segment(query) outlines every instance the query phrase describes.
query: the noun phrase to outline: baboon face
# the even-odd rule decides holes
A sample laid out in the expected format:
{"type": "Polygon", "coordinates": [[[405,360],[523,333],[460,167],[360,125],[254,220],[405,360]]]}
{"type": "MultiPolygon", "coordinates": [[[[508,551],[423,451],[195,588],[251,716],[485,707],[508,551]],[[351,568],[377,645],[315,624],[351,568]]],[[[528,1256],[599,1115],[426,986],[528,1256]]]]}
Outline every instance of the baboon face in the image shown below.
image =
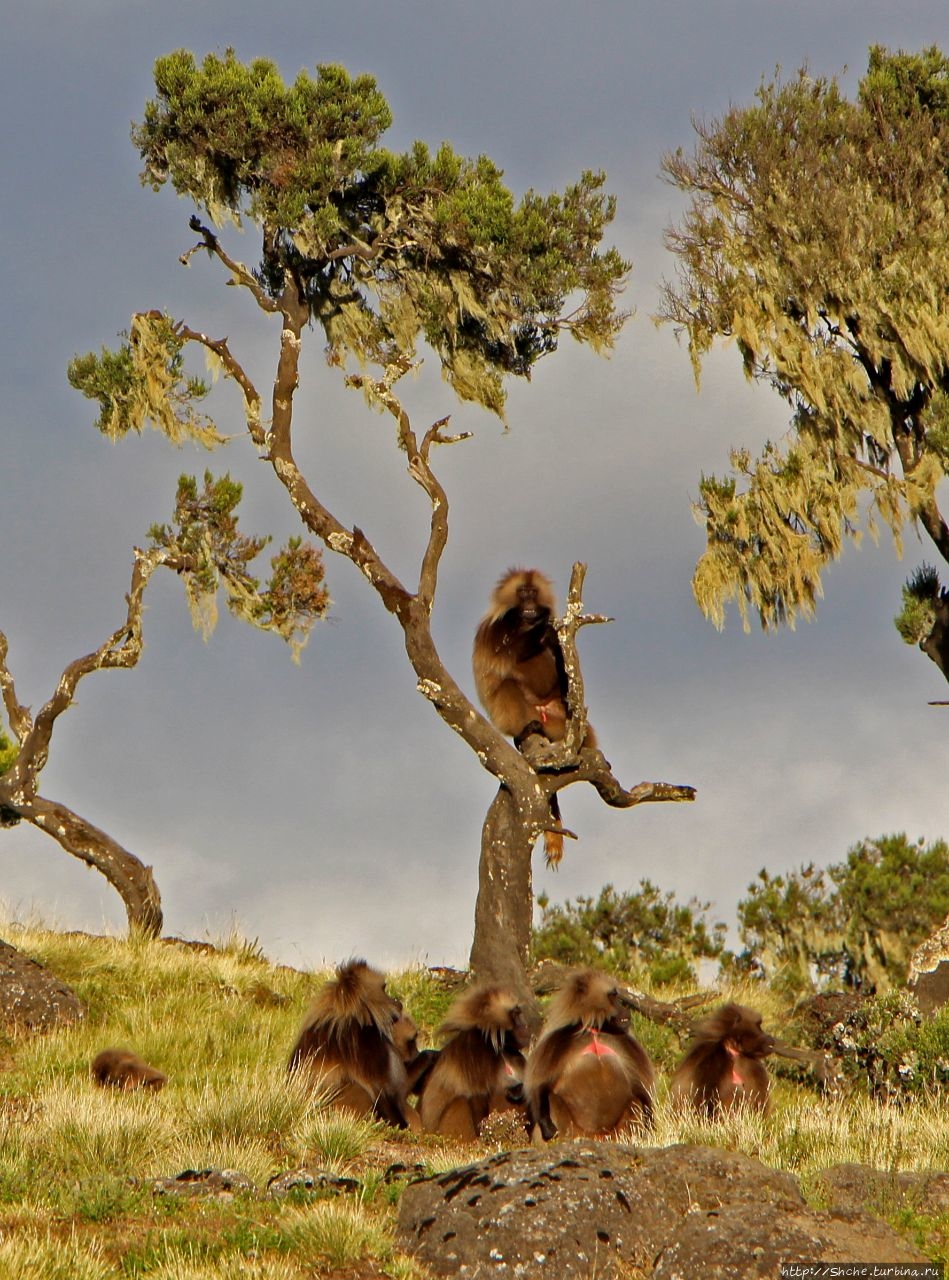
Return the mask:
{"type": "Polygon", "coordinates": [[[726,1035],[727,1040],[744,1057],[755,1059],[764,1058],[773,1052],[775,1041],[771,1035],[762,1030],[762,1016],[757,1011],[744,1006],[735,1005],[729,1012],[731,1016],[731,1028],[726,1035]]]}

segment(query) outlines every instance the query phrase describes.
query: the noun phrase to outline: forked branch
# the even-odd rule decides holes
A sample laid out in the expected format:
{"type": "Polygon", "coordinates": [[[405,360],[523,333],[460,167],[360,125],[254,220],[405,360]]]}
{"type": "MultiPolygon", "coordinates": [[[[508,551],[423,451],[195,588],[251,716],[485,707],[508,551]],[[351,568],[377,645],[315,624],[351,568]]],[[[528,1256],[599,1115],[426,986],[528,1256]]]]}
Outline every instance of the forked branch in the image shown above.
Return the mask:
{"type": "Polygon", "coordinates": [[[593,785],[605,803],[618,809],[651,802],[692,802],[697,794],[695,788],[689,785],[660,782],[643,782],[630,789],[624,788],[614,776],[611,767],[599,749],[576,748],[586,735],[587,721],[582,674],[576,648],[576,634],[581,626],[611,622],[607,615],[583,614],[581,596],[586,570],[586,564],[577,561],[573,566],[564,617],[557,623],[557,631],[563,653],[568,685],[568,702],[570,710],[563,743],[552,744],[536,735],[526,740],[521,749],[537,772],[548,779],[550,790],[555,791],[574,782],[585,781],[593,785]]]}

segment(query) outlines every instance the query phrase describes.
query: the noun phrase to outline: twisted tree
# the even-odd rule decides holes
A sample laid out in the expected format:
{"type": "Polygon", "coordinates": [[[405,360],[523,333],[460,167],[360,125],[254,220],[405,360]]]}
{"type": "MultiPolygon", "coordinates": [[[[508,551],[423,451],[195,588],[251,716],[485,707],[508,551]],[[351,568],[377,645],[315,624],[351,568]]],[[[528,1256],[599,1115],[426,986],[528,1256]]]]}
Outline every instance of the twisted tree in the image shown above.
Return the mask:
{"type": "MultiPolygon", "coordinates": [[[[400,380],[418,364],[418,343],[426,343],[455,394],[504,418],[504,379],[529,376],[537,360],[555,351],[563,332],[601,352],[609,350],[625,317],[616,304],[630,265],[600,242],[615,210],[601,174],[586,172],[560,196],[528,192],[517,205],[490,159],[465,160],[444,143],[434,155],[420,142],[401,155],[379,145],[391,113],[371,76],[351,77],[339,66],[322,66],[286,87],[273,63],[209,55],[199,67],[188,51],[177,51],[155,63],[156,94],[132,134],[144,162],[143,182],[156,189],[168,182],[199,209],[188,223],[196,238],[180,260],[206,256],[278,329],[274,382],[268,403],[227,339],[153,311],[137,313],[122,349],[74,361],[71,380],[103,406],[98,427],[113,439],[151,423],[175,440],[188,434],[213,445],[220,437],[197,407],[206,391],[183,371],[185,350],[197,347],[241,393],[247,438],[283,486],[307,531],[356,566],[400,626],[419,690],[500,783],[483,830],[480,880],[471,963],[476,973],[503,981],[532,1001],[525,977],[532,913],[531,851],[550,818],[549,796],[570,782],[589,781],[611,805],[692,797],[692,789],[647,783],[630,791],[619,786],[599,752],[577,751],[578,727],[556,751],[533,739],[524,755],[498,734],[463,693],[435,650],[430,623],[448,530],[448,499],[434,468],[435,450],[467,438],[449,433],[447,417],[417,432],[401,394],[400,380]],[[313,328],[323,333],[327,360],[374,409],[391,414],[410,477],[428,499],[432,520],[415,584],[404,585],[358,526],[346,527],[321,500],[298,465],[294,450],[294,403],[304,339],[313,328]],[[249,267],[232,255],[217,230],[229,222],[257,226],[261,258],[249,267]]],[[[562,633],[574,682],[572,705],[583,715],[573,637],[581,621],[578,571],[562,633]]]]}
{"type": "Polygon", "coordinates": [[[125,619],[120,627],[93,651],[67,664],[54,691],[35,716],[20,702],[8,661],[8,637],[0,631],[0,693],[14,742],[0,734],[0,826],[11,827],[24,820],[51,836],[68,852],[102,873],[123,899],[130,928],[157,937],[162,927],[161,899],[151,868],[115,840],[64,804],[39,794],[39,779],[48,759],[54,728],[59,717],[72,705],[80,681],[94,671],[135,668],[142,653],[143,594],[155,570],[172,569],[183,581],[196,625],[208,632],[215,624],[217,595],[223,589],[230,611],[256,626],[279,635],[296,650],[304,643],[314,620],[325,613],[329,602],[323,583],[322,557],[316,548],[294,539],[272,560],[273,575],[266,587],[250,575],[248,566],[268,542],[267,538],[248,538],[238,532],[235,511],[242,489],[227,476],[216,480],[207,472],[202,491],[192,477],[180,477],[174,523],[152,527],[148,549],[135,548],[125,619]]]}

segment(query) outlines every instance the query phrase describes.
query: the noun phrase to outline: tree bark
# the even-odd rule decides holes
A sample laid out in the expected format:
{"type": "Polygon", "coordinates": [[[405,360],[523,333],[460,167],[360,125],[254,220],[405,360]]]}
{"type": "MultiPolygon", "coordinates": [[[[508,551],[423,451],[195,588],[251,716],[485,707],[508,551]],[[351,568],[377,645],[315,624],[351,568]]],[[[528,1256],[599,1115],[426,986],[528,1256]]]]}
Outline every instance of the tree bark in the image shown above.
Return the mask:
{"type": "Polygon", "coordinates": [[[160,935],[163,923],[160,895],[150,866],[146,865],[107,834],[62,804],[36,795],[15,805],[5,802],[3,781],[0,777],[0,804],[5,814],[14,813],[57,841],[64,850],[100,872],[120,895],[126,910],[130,931],[138,931],[154,938],[160,935]]]}
{"type": "Polygon", "coordinates": [[[536,1000],[527,980],[527,968],[533,915],[532,854],[535,837],[518,812],[518,806],[511,791],[502,785],[490,806],[483,826],[474,930],[469,966],[475,977],[502,985],[519,999],[525,1010],[536,1016],[536,1000]]]}
{"type": "Polygon", "coordinates": [[[60,677],[56,689],[35,717],[18,699],[13,678],[7,663],[8,643],[4,633],[0,631],[0,693],[10,726],[19,744],[19,753],[9,769],[0,776],[0,827],[10,827],[24,819],[54,838],[66,851],[102,873],[123,899],[131,929],[158,937],[163,921],[159,892],[150,868],[105,833],[60,803],[45,799],[37,794],[38,779],[47,761],[56,720],[72,705],[80,680],[95,670],[135,668],[141,654],[143,642],[141,628],[144,591],[156,567],[167,567],[181,572],[190,567],[181,557],[159,547],[147,552],[135,548],[125,622],[95,650],[69,663],[60,677]]]}

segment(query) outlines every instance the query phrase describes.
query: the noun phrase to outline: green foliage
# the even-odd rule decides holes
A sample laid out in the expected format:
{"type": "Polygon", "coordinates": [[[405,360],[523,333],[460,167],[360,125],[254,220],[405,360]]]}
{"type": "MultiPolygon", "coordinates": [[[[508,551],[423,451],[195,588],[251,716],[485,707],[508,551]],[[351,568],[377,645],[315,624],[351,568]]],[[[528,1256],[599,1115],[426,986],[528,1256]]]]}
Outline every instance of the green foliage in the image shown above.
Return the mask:
{"type": "Polygon", "coordinates": [[[6,772],[14,763],[19,753],[19,748],[17,744],[11,740],[7,734],[0,727],[0,775],[6,772]]]}
{"type": "Polygon", "coordinates": [[[742,449],[733,451],[728,481],[703,478],[696,514],[707,530],[707,549],[692,580],[695,598],[710,620],[721,627],[728,601],[735,600],[747,630],[749,609],[769,628],[813,614],[824,568],[866,527],[875,537],[878,521],[889,527],[898,546],[906,523],[920,521],[936,541],[942,536],[935,491],[949,468],[946,393],[949,388],[949,223],[944,216],[949,192],[949,62],[935,47],[915,56],[874,47],[856,102],[844,98],[836,82],[802,73],[789,82],[762,83],[753,106],[733,108],[717,122],[697,125],[698,141],[692,156],[679,151],[663,159],[664,173],[690,200],[683,221],[668,231],[668,244],[678,257],[679,276],[665,288],[661,316],[686,335],[696,375],[716,339],[734,340],[748,377],[768,382],[788,403],[792,414],[789,444],[768,444],[758,460],[742,449]]]}
{"type": "Polygon", "coordinates": [[[916,645],[931,633],[935,619],[935,606],[941,591],[941,584],[937,570],[932,566],[923,563],[902,587],[902,610],[894,619],[895,626],[906,643],[916,645]]]}
{"type": "Polygon", "coordinates": [[[551,906],[545,896],[538,899],[542,918],[532,934],[531,954],[534,962],[547,959],[570,965],[595,965],[623,973],[646,973],[653,984],[695,981],[695,962],[703,958],[718,958],[723,951],[725,924],[709,924],[705,916],[711,905],[694,899],[685,904],[677,902],[672,892],[663,893],[647,879],[642,879],[638,890],[620,894],[607,884],[596,899],[581,897],[562,906],[551,906]]]}
{"type": "MultiPolygon", "coordinates": [[[[601,239],[616,210],[613,199],[603,194],[603,175],[587,172],[561,195],[540,196],[530,191],[517,205],[496,166],[488,158],[466,159],[444,142],[434,154],[420,141],[402,155],[379,146],[392,115],[372,76],[351,77],[341,66],[323,65],[286,87],[273,63],[259,59],[243,65],[229,49],[222,58],[210,53],[199,67],[190,51],[178,50],[155,63],[156,92],[131,134],[144,162],[142,181],[156,189],[169,182],[217,223],[253,221],[261,231],[261,254],[253,275],[266,296],[277,302],[288,288],[303,300],[326,335],[331,362],[342,365],[349,359],[387,369],[414,358],[418,339],[425,337],[457,394],[503,414],[505,374],[528,376],[535,361],[554,349],[563,329],[600,350],[609,349],[625,317],[616,311],[616,299],[630,268],[614,249],[601,250],[601,239]]],[[[86,394],[97,394],[111,415],[118,396],[103,360],[80,368],[86,394]]],[[[109,360],[122,370],[128,395],[128,356],[109,360]]]]}
{"type": "Polygon", "coordinates": [[[219,588],[225,590],[229,611],[255,626],[279,634],[293,649],[295,656],[305,642],[314,621],[326,614],[330,602],[323,580],[323,565],[320,550],[299,538],[292,538],[271,561],[273,574],[265,589],[247,568],[269,542],[269,537],[248,537],[238,532],[236,509],[242,495],[242,486],[227,475],[217,478],[205,471],[203,489],[199,491],[195,476],[182,475],[179,479],[173,525],[154,525],[149,532],[151,543],[180,559],[183,579],[195,625],[208,636],[217,621],[216,601],[219,588]]]}
{"type": "Polygon", "coordinates": [[[949,1081],[949,1009],[940,1009],[933,1017],[923,1018],[912,996],[904,989],[896,989],[870,998],[826,997],[829,1006],[816,1019],[807,1006],[790,1033],[834,1055],[844,1080],[877,1098],[904,1098],[910,1094],[930,1096],[944,1089],[949,1081]]]}
{"type": "Polygon", "coordinates": [[[909,959],[914,949],[939,926],[949,912],[949,846],[943,841],[910,843],[903,833],[860,842],[849,850],[845,861],[819,872],[812,863],[786,875],[773,876],[763,869],[738,907],[739,933],[746,950],[737,967],[753,970],[790,990],[839,984],[852,989],[888,990],[905,982],[909,959]]]}
{"type": "Polygon", "coordinates": [[[195,408],[209,393],[208,384],[186,373],[183,353],[184,341],[172,323],[158,311],[136,316],[131,333],[123,346],[116,353],[104,348],[99,356],[90,353],[73,358],[66,371],[70,384],[90,399],[98,400],[101,412],[95,426],[113,441],[124,437],[131,429],[140,434],[147,423],[164,433],[176,445],[188,438],[209,449],[224,442],[209,419],[195,408]]]}

